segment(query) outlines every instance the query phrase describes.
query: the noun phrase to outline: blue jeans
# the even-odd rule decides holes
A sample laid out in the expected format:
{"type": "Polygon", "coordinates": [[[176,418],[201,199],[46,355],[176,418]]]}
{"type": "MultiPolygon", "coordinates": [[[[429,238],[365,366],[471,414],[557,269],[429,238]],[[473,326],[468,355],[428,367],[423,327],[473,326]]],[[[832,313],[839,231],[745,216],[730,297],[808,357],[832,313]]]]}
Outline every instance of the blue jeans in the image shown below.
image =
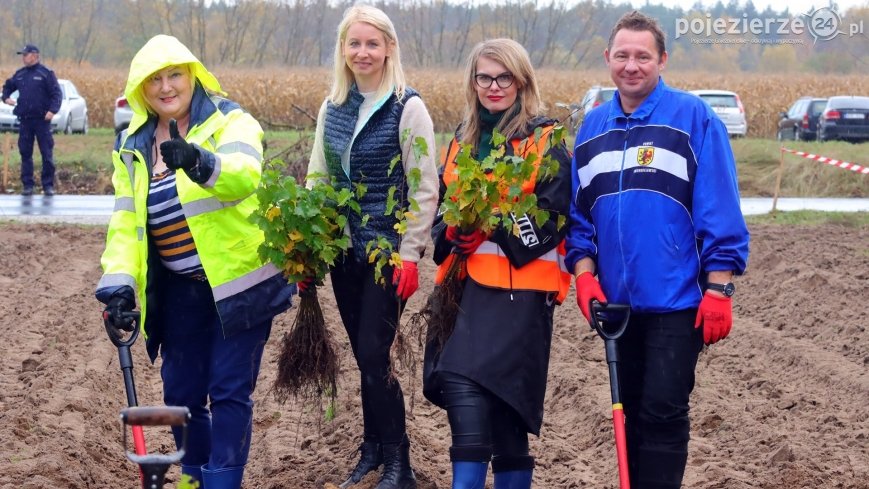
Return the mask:
{"type": "MultiPolygon", "coordinates": [[[[247,462],[252,431],[253,413],[252,394],[255,388],[263,351],[271,329],[271,319],[227,338],[224,337],[209,284],[172,274],[170,278],[157,286],[162,287],[160,308],[169,319],[163,325],[161,352],[165,405],[187,406],[193,416],[188,426],[187,453],[180,463],[190,466],[208,465],[211,470],[244,466],[247,462]]],[[[181,445],[181,429],[173,429],[177,447],[181,445]]]]}
{"type": "Polygon", "coordinates": [[[50,122],[42,119],[21,119],[20,123],[18,145],[21,161],[21,181],[25,188],[34,186],[34,165],[33,156],[34,138],[37,141],[42,159],[41,183],[43,188],[54,186],[55,167],[53,160],[53,152],[54,142],[50,122]]]}
{"type": "Polygon", "coordinates": [[[632,314],[626,332],[618,341],[620,386],[626,422],[626,432],[631,484],[636,487],[659,489],[679,489],[687,460],[690,433],[689,398],[694,386],[696,362],[702,347],[702,330],[694,328],[696,309],[664,314],[632,314]]]}

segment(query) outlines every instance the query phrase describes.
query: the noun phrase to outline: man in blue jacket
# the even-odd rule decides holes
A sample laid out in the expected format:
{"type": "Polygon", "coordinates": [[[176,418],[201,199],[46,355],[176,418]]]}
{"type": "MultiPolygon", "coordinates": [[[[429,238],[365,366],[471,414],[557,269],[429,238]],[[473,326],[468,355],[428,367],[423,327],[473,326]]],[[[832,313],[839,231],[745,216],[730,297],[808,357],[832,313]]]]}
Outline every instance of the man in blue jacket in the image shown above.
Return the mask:
{"type": "Polygon", "coordinates": [[[53,159],[54,142],[51,129],[51,119],[61,109],[62,93],[54,72],[40,63],[40,53],[38,47],[28,43],[18,54],[22,55],[24,66],[5,82],[2,93],[2,100],[9,105],[17,105],[13,111],[20,121],[18,145],[21,158],[21,178],[23,186],[22,195],[32,195],[34,187],[33,169],[33,152],[34,138],[38,141],[39,148],[42,158],[41,182],[44,194],[48,196],[54,195],[54,179],[55,169],[53,159]],[[20,93],[17,102],[10,96],[16,89],[20,93]]]}
{"type": "Polygon", "coordinates": [[[632,488],[679,489],[687,461],[689,434],[689,401],[697,359],[702,347],[727,337],[732,325],[732,276],[744,273],[748,256],[749,234],[741,213],[735,164],[725,126],[699,97],[668,87],[659,75],[667,63],[664,34],[656,20],[635,11],[623,16],[613,29],[604,56],[618,90],[612,100],[587,115],[577,136],[572,167],[573,198],[567,242],[566,264],[576,277],[577,302],[587,320],[592,299],[630,305],[631,315],[626,332],[618,342],[622,396],[632,488]]]}

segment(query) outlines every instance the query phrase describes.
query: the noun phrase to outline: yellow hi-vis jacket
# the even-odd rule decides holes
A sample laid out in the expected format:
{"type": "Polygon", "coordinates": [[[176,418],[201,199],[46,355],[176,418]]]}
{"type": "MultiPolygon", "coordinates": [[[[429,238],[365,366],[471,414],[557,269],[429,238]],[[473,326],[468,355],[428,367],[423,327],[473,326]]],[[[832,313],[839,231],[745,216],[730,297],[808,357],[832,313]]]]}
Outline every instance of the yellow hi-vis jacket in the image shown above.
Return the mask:
{"type": "Polygon", "coordinates": [[[106,247],[101,260],[104,273],[97,287],[97,297],[105,302],[120,289],[131,286],[135,291],[142,314],[140,323],[144,333],[148,333],[147,325],[149,270],[158,259],[155,253],[149,255],[147,227],[147,202],[152,165],[152,156],[156,117],[149,113],[140,86],[151,74],[169,66],[187,64],[196,83],[191,103],[189,128],[185,140],[199,146],[202,181],[193,181],[185,171],[176,171],[176,184],[179,199],[215,300],[225,336],[254,326],[289,308],[294,288],[288,285],[277,267],[260,259],[257,250],[264,239],[262,231],[247,219],[259,207],[255,192],[260,182],[262,166],[262,128],[256,120],[233,102],[206,92],[223,93],[218,82],[184,45],[171,36],[160,35],[151,39],[133,59],[125,94],[134,114],[129,128],[119,135],[112,156],[116,204],[108,227],[106,247]]]}
{"type": "MultiPolygon", "coordinates": [[[[565,248],[563,240],[555,247],[525,265],[518,268],[513,266],[500,246],[492,240],[485,240],[467,260],[467,273],[475,282],[488,287],[510,290],[533,290],[555,293],[557,303],[562,303],[566,296],[570,285],[571,275],[567,270],[564,262],[565,248]]],[[[554,127],[548,124],[543,129],[540,139],[535,140],[533,133],[526,139],[512,139],[507,151],[526,159],[530,154],[545,155],[547,140],[554,127]]],[[[444,185],[448,185],[458,178],[456,170],[456,158],[460,150],[459,142],[454,138],[451,142],[446,153],[443,177],[444,185]]],[[[539,166],[542,161],[541,157],[535,160],[536,168],[531,176],[522,186],[522,191],[527,194],[534,193],[539,166]]],[[[435,282],[440,284],[456,255],[450,254],[444,262],[439,266],[435,282]]],[[[520,222],[520,233],[523,228],[520,222]]]]}

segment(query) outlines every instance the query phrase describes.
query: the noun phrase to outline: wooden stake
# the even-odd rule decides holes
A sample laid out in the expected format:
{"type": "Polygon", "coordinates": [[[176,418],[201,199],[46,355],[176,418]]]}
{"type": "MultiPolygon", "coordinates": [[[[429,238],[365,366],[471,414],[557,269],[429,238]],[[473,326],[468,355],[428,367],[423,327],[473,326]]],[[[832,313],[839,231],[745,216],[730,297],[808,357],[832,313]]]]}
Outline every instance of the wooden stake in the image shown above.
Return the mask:
{"type": "Polygon", "coordinates": [[[779,195],[782,177],[783,172],[784,158],[784,147],[780,147],[780,161],[779,170],[777,175],[771,214],[772,212],[773,216],[775,216],[778,197],[779,195]]]}

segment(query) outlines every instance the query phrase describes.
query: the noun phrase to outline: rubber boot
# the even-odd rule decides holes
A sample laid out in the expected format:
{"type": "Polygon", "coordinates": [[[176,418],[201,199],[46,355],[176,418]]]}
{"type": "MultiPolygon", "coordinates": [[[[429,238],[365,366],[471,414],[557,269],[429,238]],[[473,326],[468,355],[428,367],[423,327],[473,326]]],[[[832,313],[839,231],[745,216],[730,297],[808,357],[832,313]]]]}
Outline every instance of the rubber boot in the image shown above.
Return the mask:
{"type": "Polygon", "coordinates": [[[452,468],[453,472],[451,489],[484,489],[489,462],[459,461],[452,461],[452,468]]]}
{"type": "Polygon", "coordinates": [[[409,454],[409,441],[406,435],[400,443],[382,444],[384,471],[376,489],[416,489],[417,485],[415,475],[410,465],[409,454]]]}
{"type": "Polygon", "coordinates": [[[182,464],[181,469],[182,479],[185,474],[191,478],[188,481],[189,487],[197,487],[197,489],[205,489],[202,480],[202,475],[201,466],[186,465],[182,464]],[[199,486],[195,486],[196,482],[198,482],[199,486]]]}
{"type": "Polygon", "coordinates": [[[530,489],[531,487],[534,464],[534,458],[527,455],[521,455],[519,456],[497,456],[493,457],[492,463],[494,478],[494,489],[530,489]]]}
{"type": "Polygon", "coordinates": [[[351,486],[360,482],[364,476],[370,472],[377,470],[383,463],[383,452],[380,443],[371,441],[363,441],[359,448],[360,458],[354,469],[349,476],[339,487],[343,489],[351,486]]]}
{"type": "Polygon", "coordinates": [[[244,466],[238,467],[230,467],[212,470],[206,468],[204,465],[201,470],[202,474],[202,479],[205,488],[212,489],[240,489],[243,477],[244,470],[244,466]]]}
{"type": "Polygon", "coordinates": [[[515,471],[511,471],[494,473],[494,489],[530,489],[532,481],[532,470],[517,470],[515,471]]]}

